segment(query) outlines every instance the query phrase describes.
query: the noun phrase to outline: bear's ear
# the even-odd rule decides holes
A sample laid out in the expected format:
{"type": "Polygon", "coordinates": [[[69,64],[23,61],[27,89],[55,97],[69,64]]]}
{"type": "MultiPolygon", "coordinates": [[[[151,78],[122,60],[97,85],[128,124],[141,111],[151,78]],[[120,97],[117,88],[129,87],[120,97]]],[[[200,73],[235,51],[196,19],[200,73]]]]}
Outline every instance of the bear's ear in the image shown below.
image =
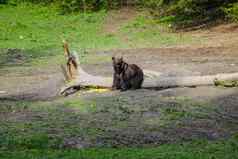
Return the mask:
{"type": "Polygon", "coordinates": [[[114,55],[112,58],[113,62],[115,59],[114,55]]]}

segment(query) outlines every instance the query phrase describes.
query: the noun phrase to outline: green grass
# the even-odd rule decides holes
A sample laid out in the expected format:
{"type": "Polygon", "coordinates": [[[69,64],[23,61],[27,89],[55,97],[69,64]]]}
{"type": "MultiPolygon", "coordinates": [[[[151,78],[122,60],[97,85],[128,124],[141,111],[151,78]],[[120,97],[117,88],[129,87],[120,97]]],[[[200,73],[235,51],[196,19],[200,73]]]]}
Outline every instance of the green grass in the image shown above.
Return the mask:
{"type": "Polygon", "coordinates": [[[53,159],[57,158],[62,159],[76,159],[74,158],[83,159],[149,159],[209,159],[237,159],[238,153],[238,142],[237,138],[233,138],[233,139],[214,142],[200,141],[196,141],[188,143],[180,144],[175,144],[163,145],[159,147],[155,148],[143,148],[145,149],[137,148],[133,148],[111,149],[94,149],[72,150],[55,150],[33,149],[14,151],[0,151],[0,158],[9,159],[53,159]]]}
{"type": "Polygon", "coordinates": [[[227,18],[234,22],[238,22],[238,3],[237,2],[235,3],[231,4],[225,7],[222,7],[222,9],[225,13],[227,18]]]}
{"type": "MultiPolygon", "coordinates": [[[[59,148],[59,145],[62,145],[62,139],[68,136],[73,136],[82,135],[84,132],[80,126],[82,124],[75,124],[81,122],[77,112],[78,111],[74,112],[67,108],[62,106],[61,102],[33,102],[17,101],[19,102],[2,101],[1,106],[1,112],[0,110],[1,115],[14,113],[17,120],[13,119],[6,120],[0,120],[1,126],[0,130],[0,134],[2,134],[0,138],[0,149],[24,149],[47,148],[59,148]],[[26,116],[22,115],[26,113],[26,116]]],[[[79,107],[81,108],[87,104],[80,104],[79,107]]],[[[80,111],[82,110],[78,108],[74,108],[80,111]]],[[[73,107],[69,105],[68,107],[73,107]]]]}
{"type": "MultiPolygon", "coordinates": [[[[98,98],[90,100],[84,100],[81,98],[60,99],[52,101],[36,102],[2,100],[0,104],[0,115],[4,118],[0,118],[0,149],[22,149],[20,150],[46,148],[61,149],[67,139],[80,137],[89,141],[98,148],[97,138],[104,142],[103,147],[109,147],[120,146],[120,144],[114,142],[114,133],[108,130],[112,129],[118,132],[126,130],[131,131],[130,127],[138,127],[137,129],[150,134],[152,131],[159,132],[164,128],[170,128],[170,124],[174,127],[184,125],[183,121],[197,121],[201,120],[211,122],[216,118],[210,119],[214,106],[198,102],[196,103],[191,100],[174,100],[165,104],[147,105],[145,103],[154,99],[146,99],[144,103],[139,104],[135,107],[125,97],[109,97],[107,98],[98,98]],[[144,116],[143,113],[159,113],[159,115],[153,116],[144,116]]],[[[130,140],[130,135],[124,136],[125,140],[130,140]]],[[[225,126],[220,123],[219,127],[225,126]]]]}
{"type": "MultiPolygon", "coordinates": [[[[210,115],[213,107],[210,105],[202,103],[197,103],[185,97],[180,97],[173,99],[158,99],[161,101],[168,101],[168,103],[159,103],[155,105],[145,105],[143,102],[135,107],[127,98],[123,97],[97,98],[90,100],[84,100],[81,98],[60,99],[52,101],[18,101],[2,100],[0,104],[0,158],[9,159],[51,159],[56,158],[69,159],[73,158],[92,159],[96,158],[109,159],[142,159],[153,158],[158,159],[162,158],[177,159],[235,159],[238,155],[238,141],[237,134],[228,139],[222,139],[214,141],[208,141],[203,138],[194,138],[194,140],[184,141],[179,140],[171,144],[163,144],[159,146],[147,145],[140,145],[127,147],[114,144],[114,132],[108,131],[112,129],[121,132],[129,130],[133,133],[136,133],[128,128],[136,126],[138,131],[143,131],[147,133],[154,132],[159,132],[173,123],[177,123],[177,126],[183,126],[179,123],[185,119],[194,120],[212,120],[210,115]],[[80,138],[90,142],[96,148],[85,148],[81,150],[77,150],[65,145],[65,141],[72,138],[80,138]],[[156,112],[160,111],[160,115],[155,118],[150,118],[139,115],[149,111],[156,112]],[[102,145],[98,145],[97,140],[101,138],[104,140],[102,145]],[[152,119],[150,123],[145,123],[147,119],[152,119]],[[119,148],[114,150],[114,146],[119,148]]],[[[131,141],[130,136],[123,136],[122,141],[127,140],[131,141]]],[[[217,127],[222,127],[220,122],[217,127]]],[[[150,101],[155,99],[150,97],[150,101]]]]}
{"type": "MultiPolygon", "coordinates": [[[[44,6],[28,4],[22,4],[17,6],[3,5],[0,6],[0,48],[14,48],[23,50],[23,54],[30,59],[37,59],[50,56],[55,57],[62,53],[62,40],[65,39],[70,43],[70,47],[79,52],[80,54],[86,50],[107,50],[119,48],[133,48],[156,47],[176,45],[185,43],[189,43],[194,40],[189,36],[169,32],[168,26],[162,26],[159,22],[148,17],[139,15],[138,17],[124,25],[121,26],[117,33],[113,34],[104,31],[103,27],[105,19],[108,15],[106,11],[95,12],[91,13],[79,13],[64,15],[60,15],[56,8],[52,6],[44,6]]],[[[0,56],[4,57],[3,51],[0,51],[0,56]]],[[[3,63],[6,58],[1,58],[1,63],[3,63]]]]}
{"type": "Polygon", "coordinates": [[[67,39],[74,48],[94,49],[103,48],[112,48],[119,45],[119,42],[116,37],[100,34],[100,30],[102,26],[103,21],[106,15],[105,11],[94,13],[89,13],[85,14],[81,13],[68,15],[59,15],[55,7],[46,7],[27,4],[29,5],[20,5],[15,7],[11,6],[2,6],[0,10],[1,16],[0,31],[1,29],[1,39],[0,48],[8,48],[31,49],[40,51],[41,50],[46,50],[58,48],[61,49],[62,39],[67,39]]]}

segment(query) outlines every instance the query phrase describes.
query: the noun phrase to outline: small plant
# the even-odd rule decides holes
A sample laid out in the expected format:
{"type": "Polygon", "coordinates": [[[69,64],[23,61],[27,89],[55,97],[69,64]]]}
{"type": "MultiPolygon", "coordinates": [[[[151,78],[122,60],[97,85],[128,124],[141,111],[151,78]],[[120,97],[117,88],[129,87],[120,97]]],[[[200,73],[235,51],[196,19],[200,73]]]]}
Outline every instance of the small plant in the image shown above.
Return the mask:
{"type": "Polygon", "coordinates": [[[233,21],[238,22],[238,3],[234,3],[236,4],[232,4],[225,8],[223,8],[223,9],[226,14],[227,18],[232,20],[233,21]]]}

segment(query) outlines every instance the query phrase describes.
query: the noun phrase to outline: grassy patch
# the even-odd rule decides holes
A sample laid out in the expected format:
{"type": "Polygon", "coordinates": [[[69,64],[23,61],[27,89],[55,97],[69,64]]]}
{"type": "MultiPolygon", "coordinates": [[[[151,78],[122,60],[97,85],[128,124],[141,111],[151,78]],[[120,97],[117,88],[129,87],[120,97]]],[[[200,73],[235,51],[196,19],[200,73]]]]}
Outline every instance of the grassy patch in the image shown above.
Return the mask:
{"type": "Polygon", "coordinates": [[[121,31],[122,35],[129,39],[130,45],[128,45],[127,41],[121,41],[118,34],[110,34],[102,32],[104,20],[107,14],[104,10],[94,13],[79,13],[64,15],[60,15],[57,11],[57,9],[52,6],[27,5],[21,4],[22,5],[14,6],[2,5],[0,8],[0,48],[14,48],[28,50],[28,54],[30,54],[37,57],[47,55],[54,55],[62,50],[62,39],[67,39],[70,43],[71,47],[77,50],[80,49],[99,49],[104,50],[106,49],[131,47],[133,43],[136,46],[146,47],[166,45],[172,45],[191,41],[189,37],[182,37],[176,34],[161,33],[165,30],[161,30],[161,25],[157,23],[157,21],[151,19],[151,17],[139,16],[134,20],[122,27],[121,31]]]}
{"type": "Polygon", "coordinates": [[[73,150],[48,150],[34,149],[22,151],[0,151],[0,158],[11,159],[30,159],[37,158],[56,159],[54,158],[71,159],[75,158],[84,159],[116,159],[149,159],[147,158],[156,159],[168,158],[171,159],[209,159],[213,158],[220,159],[233,159],[237,158],[238,153],[238,149],[237,138],[224,141],[211,142],[203,141],[197,141],[189,143],[164,145],[157,148],[147,148],[143,149],[137,148],[110,149],[95,149],[73,150]]]}
{"type": "MultiPolygon", "coordinates": [[[[206,141],[206,136],[195,137],[198,131],[193,132],[189,129],[187,131],[188,135],[185,136],[178,130],[184,127],[187,128],[196,129],[196,126],[186,125],[186,121],[196,124],[196,122],[206,125],[210,123],[215,123],[216,118],[212,118],[214,106],[204,103],[195,102],[185,97],[171,98],[166,98],[144,97],[144,100],[137,103],[133,96],[131,97],[125,94],[121,96],[103,97],[86,100],[78,97],[74,98],[59,99],[52,101],[17,101],[1,100],[0,107],[0,158],[12,158],[16,157],[21,158],[93,158],[97,157],[108,158],[145,158],[149,156],[149,158],[162,158],[166,157],[171,158],[188,158],[192,157],[197,158],[210,158],[212,156],[216,158],[222,158],[228,151],[231,158],[237,154],[237,138],[233,138],[225,141],[211,142],[206,141]],[[175,144],[168,144],[167,138],[175,138],[171,141],[175,144]],[[77,152],[74,148],[82,147],[86,149],[77,152]],[[187,139],[194,142],[183,143],[187,139]],[[165,140],[161,146],[157,147],[161,141],[165,140]],[[118,147],[121,149],[112,149],[112,147],[118,147]],[[93,147],[96,149],[87,149],[89,147],[93,147]],[[134,147],[144,147],[144,149],[136,148],[134,147]],[[173,134],[176,129],[178,134],[173,134]],[[198,156],[194,157],[197,152],[198,156]],[[132,148],[124,148],[128,146],[132,148]],[[158,148],[150,148],[155,146],[158,148]],[[102,147],[105,149],[98,149],[102,147]]],[[[201,127],[197,130],[202,130],[203,134],[214,131],[213,127],[201,127]]],[[[224,123],[216,123],[216,126],[223,129],[225,121],[224,119],[224,123]]],[[[230,125],[235,129],[236,125],[230,125]]]]}
{"type": "MultiPolygon", "coordinates": [[[[82,138],[82,140],[97,147],[102,144],[106,147],[111,147],[119,145],[123,145],[124,140],[130,142],[130,141],[135,142],[141,131],[149,133],[159,131],[163,128],[175,123],[180,123],[184,119],[207,119],[209,114],[208,110],[203,114],[204,107],[200,109],[199,104],[190,105],[191,101],[183,101],[183,104],[179,104],[179,102],[155,104],[146,105],[145,103],[137,104],[131,102],[126,97],[110,97],[110,99],[102,98],[88,101],[81,98],[76,99],[61,99],[54,101],[37,102],[15,101],[2,100],[0,104],[0,114],[3,118],[0,118],[0,134],[2,134],[0,138],[0,149],[21,149],[50,148],[56,148],[58,149],[64,147],[71,138],[82,138]],[[124,131],[132,131],[128,134],[124,134],[123,138],[115,139],[120,141],[114,142],[114,135],[124,131]],[[130,129],[136,127],[139,132],[135,132],[130,129]],[[135,135],[135,139],[130,138],[135,135]]],[[[146,145],[146,139],[141,139],[142,143],[146,145]]],[[[151,99],[145,99],[146,103],[151,99]]]]}
{"type": "Polygon", "coordinates": [[[87,125],[85,119],[80,117],[91,110],[90,104],[86,103],[82,101],[75,101],[74,104],[65,101],[65,107],[63,101],[47,102],[28,102],[20,101],[16,102],[12,101],[2,101],[0,114],[5,117],[5,119],[1,119],[0,122],[1,123],[0,134],[2,134],[0,138],[0,149],[24,149],[47,148],[60,148],[65,145],[63,141],[73,137],[84,136],[88,136],[89,133],[93,139],[93,135],[89,132],[94,128],[87,129],[87,125]]]}
{"type": "Polygon", "coordinates": [[[104,48],[110,48],[116,45],[118,45],[118,41],[113,37],[100,34],[99,33],[102,24],[106,13],[103,11],[95,13],[90,13],[84,14],[82,13],[66,15],[59,15],[54,7],[46,7],[34,5],[20,5],[16,7],[8,6],[2,7],[0,11],[1,13],[1,23],[0,27],[1,31],[1,48],[12,48],[40,50],[46,50],[58,48],[61,49],[62,39],[67,39],[74,48],[89,48],[93,49],[104,48]]]}

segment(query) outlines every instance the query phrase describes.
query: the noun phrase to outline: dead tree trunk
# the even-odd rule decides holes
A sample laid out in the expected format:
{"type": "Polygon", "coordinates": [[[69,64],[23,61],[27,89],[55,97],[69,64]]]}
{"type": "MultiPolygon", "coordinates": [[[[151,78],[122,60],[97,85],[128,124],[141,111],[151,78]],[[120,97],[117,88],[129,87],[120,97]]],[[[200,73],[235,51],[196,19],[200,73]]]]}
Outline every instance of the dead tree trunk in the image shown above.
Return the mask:
{"type": "MultiPolygon", "coordinates": [[[[143,70],[146,77],[143,83],[142,88],[151,89],[174,88],[172,87],[190,87],[208,85],[214,85],[214,82],[217,80],[221,81],[226,80],[238,80],[238,73],[221,74],[202,76],[198,76],[176,77],[160,77],[160,73],[158,72],[153,71],[149,70],[143,70]]],[[[61,91],[61,94],[72,94],[68,92],[73,92],[78,90],[79,89],[87,87],[108,88],[110,89],[112,85],[112,78],[110,77],[93,76],[84,71],[80,65],[78,58],[76,53],[70,53],[68,47],[67,43],[64,43],[64,51],[67,58],[67,71],[69,75],[69,79],[74,81],[74,84],[68,87],[67,87],[61,91]],[[73,69],[74,71],[71,70],[73,69]]]]}

